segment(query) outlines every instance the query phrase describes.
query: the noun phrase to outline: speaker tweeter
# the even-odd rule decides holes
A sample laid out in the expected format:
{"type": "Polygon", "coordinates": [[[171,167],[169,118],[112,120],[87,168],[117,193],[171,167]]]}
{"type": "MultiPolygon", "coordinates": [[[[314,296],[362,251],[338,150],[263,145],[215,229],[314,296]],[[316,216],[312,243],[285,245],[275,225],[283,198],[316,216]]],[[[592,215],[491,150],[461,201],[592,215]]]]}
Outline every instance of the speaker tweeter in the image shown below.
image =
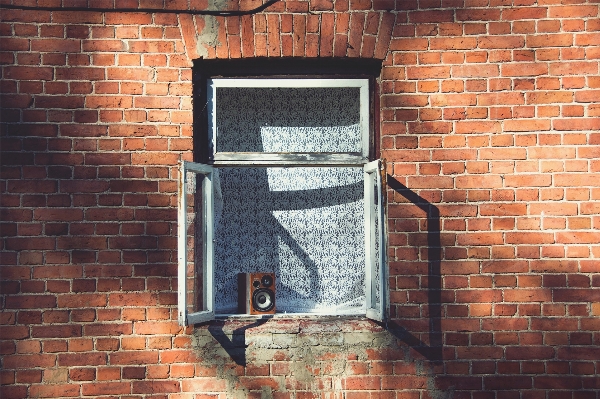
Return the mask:
{"type": "Polygon", "coordinates": [[[275,273],[270,273],[259,272],[257,273],[239,273],[238,278],[238,307],[239,313],[256,315],[265,314],[274,314],[276,309],[275,304],[275,273]]]}

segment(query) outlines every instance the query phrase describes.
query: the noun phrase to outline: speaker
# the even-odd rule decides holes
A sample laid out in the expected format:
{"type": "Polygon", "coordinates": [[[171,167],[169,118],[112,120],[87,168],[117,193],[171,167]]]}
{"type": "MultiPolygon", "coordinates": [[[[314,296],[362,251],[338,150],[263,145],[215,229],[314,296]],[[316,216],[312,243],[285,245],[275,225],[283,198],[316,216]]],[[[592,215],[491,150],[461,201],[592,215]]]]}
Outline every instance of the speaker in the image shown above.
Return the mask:
{"type": "Polygon", "coordinates": [[[239,313],[256,315],[263,314],[274,314],[276,309],[275,304],[275,273],[238,273],[238,307],[239,313]]]}

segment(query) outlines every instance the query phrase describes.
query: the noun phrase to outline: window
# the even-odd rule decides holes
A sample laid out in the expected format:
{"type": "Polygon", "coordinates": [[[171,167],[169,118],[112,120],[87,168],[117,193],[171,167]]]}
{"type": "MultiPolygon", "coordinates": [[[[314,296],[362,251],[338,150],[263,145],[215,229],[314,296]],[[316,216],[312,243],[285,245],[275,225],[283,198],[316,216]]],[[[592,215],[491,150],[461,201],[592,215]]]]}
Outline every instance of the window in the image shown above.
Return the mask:
{"type": "Polygon", "coordinates": [[[382,166],[379,161],[368,162],[371,151],[369,79],[310,78],[217,78],[206,80],[207,131],[202,162],[183,162],[180,166],[178,248],[179,260],[179,322],[184,325],[207,321],[218,315],[237,314],[237,273],[242,272],[275,272],[277,313],[327,315],[361,315],[380,320],[384,318],[386,294],[384,227],[381,181],[382,166]]]}

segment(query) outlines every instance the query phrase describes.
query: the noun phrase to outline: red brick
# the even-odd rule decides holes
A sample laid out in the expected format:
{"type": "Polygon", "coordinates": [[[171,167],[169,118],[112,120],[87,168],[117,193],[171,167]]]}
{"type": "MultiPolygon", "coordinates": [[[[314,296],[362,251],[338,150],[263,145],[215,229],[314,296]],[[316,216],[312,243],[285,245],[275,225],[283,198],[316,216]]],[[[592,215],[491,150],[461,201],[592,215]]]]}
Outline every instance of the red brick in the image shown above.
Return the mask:
{"type": "Polygon", "coordinates": [[[16,339],[23,339],[29,337],[29,328],[25,326],[0,326],[0,335],[3,339],[7,340],[16,339]]]}
{"type": "Polygon", "coordinates": [[[381,381],[380,377],[372,376],[356,376],[352,377],[346,377],[342,382],[342,388],[350,390],[379,390],[381,385],[381,381]]]}
{"type": "Polygon", "coordinates": [[[535,48],[544,47],[560,47],[571,46],[573,43],[573,35],[568,33],[561,34],[555,34],[533,35],[526,35],[526,43],[527,47],[535,48]]]}
{"type": "MultiPolygon", "coordinates": [[[[550,73],[553,75],[570,75],[591,74],[595,74],[598,70],[598,66],[596,62],[591,62],[576,61],[572,62],[550,63],[550,73]]],[[[595,92],[588,92],[593,95],[595,92]]]]}
{"type": "Polygon", "coordinates": [[[138,334],[150,335],[157,334],[176,334],[181,332],[181,328],[176,322],[161,323],[153,321],[151,322],[137,322],[134,324],[135,328],[135,332],[138,334]]]}
{"type": "Polygon", "coordinates": [[[440,10],[441,11],[428,10],[426,11],[412,11],[408,13],[410,23],[420,23],[453,22],[454,18],[452,11],[440,10]]]}
{"type": "Polygon", "coordinates": [[[50,221],[78,221],[83,219],[83,211],[70,208],[47,208],[45,209],[38,209],[34,210],[33,220],[50,221]]]}
{"type": "Polygon", "coordinates": [[[525,44],[525,40],[520,36],[489,36],[485,37],[478,38],[478,47],[484,49],[507,49],[522,48],[525,44]]]}
{"type": "Polygon", "coordinates": [[[562,119],[553,121],[553,128],[556,130],[565,130],[569,131],[580,130],[592,130],[594,131],[600,129],[600,118],[566,118],[562,119]]]}
{"type": "Polygon", "coordinates": [[[515,63],[513,64],[505,64],[501,65],[501,76],[535,76],[544,75],[548,73],[548,65],[544,63],[515,63]]]}
{"type": "Polygon", "coordinates": [[[127,394],[131,393],[131,384],[128,382],[96,382],[90,383],[82,384],[81,389],[81,393],[86,396],[112,395],[119,394],[127,394]]]}
{"type": "Polygon", "coordinates": [[[460,176],[455,179],[456,183],[456,188],[494,188],[502,186],[502,179],[498,176],[460,176]]]}
{"type": "Polygon", "coordinates": [[[84,326],[84,334],[87,336],[110,336],[127,335],[132,333],[132,327],[130,323],[125,324],[121,323],[107,323],[103,324],[89,324],[84,326]]]}
{"type": "Polygon", "coordinates": [[[167,393],[173,393],[180,392],[180,381],[155,381],[133,381],[132,386],[132,393],[145,394],[151,394],[156,392],[167,393]]]}
{"type": "Polygon", "coordinates": [[[506,233],[506,242],[514,244],[548,244],[554,243],[554,234],[552,233],[521,232],[514,232],[512,233],[506,233]]]}
{"type": "Polygon", "coordinates": [[[502,348],[498,347],[492,347],[488,346],[478,347],[472,346],[474,347],[462,348],[457,348],[457,357],[460,359],[498,359],[502,358],[503,354],[502,348]]]}
{"type": "Polygon", "coordinates": [[[427,96],[421,95],[391,95],[387,96],[382,96],[382,106],[387,107],[415,107],[427,105],[428,100],[427,96]]]}
{"type": "Polygon", "coordinates": [[[42,374],[41,370],[20,370],[16,372],[16,381],[20,383],[40,383],[42,378],[42,374]]]}
{"type": "Polygon", "coordinates": [[[461,37],[459,38],[432,38],[430,41],[430,50],[468,50],[476,48],[477,44],[477,38],[461,37]]]}
{"type": "Polygon", "coordinates": [[[56,307],[56,297],[52,295],[19,295],[17,296],[13,296],[7,297],[5,305],[7,309],[15,309],[48,308],[52,308],[56,307]]]}
{"type": "Polygon", "coordinates": [[[559,6],[553,6],[549,7],[548,14],[549,18],[565,18],[588,17],[592,17],[597,16],[598,10],[596,6],[592,5],[580,5],[566,6],[563,5],[559,6]]]}
{"type": "Polygon", "coordinates": [[[54,367],[56,360],[56,355],[46,354],[33,354],[29,355],[9,355],[3,356],[3,369],[25,369],[33,367],[54,367]]]}
{"type": "Polygon", "coordinates": [[[405,51],[426,50],[428,47],[428,40],[419,38],[405,38],[399,39],[395,38],[390,41],[390,50],[395,51],[405,51]]]}
{"type": "Polygon", "coordinates": [[[578,329],[577,324],[577,320],[571,319],[542,318],[534,318],[531,322],[531,327],[533,330],[556,331],[575,331],[578,329]]]}
{"type": "Polygon", "coordinates": [[[546,131],[551,130],[551,121],[547,119],[513,119],[511,120],[506,120],[503,125],[504,131],[509,132],[525,132],[530,131],[534,132],[539,131],[546,131]]]}
{"type": "MultiPolygon", "coordinates": [[[[550,186],[552,182],[551,176],[547,175],[533,175],[529,174],[527,175],[518,175],[506,176],[505,183],[507,187],[533,187],[540,186],[538,187],[550,186]]],[[[526,214],[524,212],[520,214],[526,214]]]]}
{"type": "Polygon", "coordinates": [[[30,395],[33,397],[38,397],[42,398],[47,397],[51,398],[54,397],[78,397],[80,394],[80,386],[77,384],[55,384],[51,385],[32,385],[30,388],[30,395]]]}
{"type": "Polygon", "coordinates": [[[525,376],[492,376],[488,377],[484,377],[484,386],[489,390],[499,390],[506,389],[506,387],[510,387],[512,389],[531,389],[533,385],[532,384],[532,378],[525,376]]]}
{"type": "Polygon", "coordinates": [[[107,132],[106,126],[75,125],[66,124],[66,125],[61,126],[61,136],[84,137],[97,137],[106,136],[107,132]]]}
{"type": "Polygon", "coordinates": [[[484,149],[480,150],[480,159],[503,160],[511,160],[526,159],[527,155],[526,150],[521,148],[495,148],[491,149],[484,149]]]}
{"type": "Polygon", "coordinates": [[[59,237],[57,240],[57,249],[104,249],[107,247],[106,238],[102,237],[59,237]]]}
{"type": "MultiPolygon", "coordinates": [[[[578,102],[588,103],[589,102],[599,102],[600,100],[600,90],[587,90],[583,91],[579,91],[575,93],[575,101],[578,102]]],[[[572,115],[575,116],[583,116],[581,115],[572,115]]]]}
{"type": "Polygon", "coordinates": [[[431,106],[463,106],[476,105],[477,101],[477,96],[473,94],[436,94],[431,96],[431,106]]]}
{"type": "Polygon", "coordinates": [[[109,354],[109,361],[111,365],[128,365],[151,364],[155,364],[158,360],[158,351],[123,351],[109,354]]]}
{"type": "Polygon", "coordinates": [[[491,77],[499,75],[499,67],[496,65],[463,65],[459,66],[452,66],[452,77],[465,77],[469,78],[476,77],[491,77]]]}
{"type": "Polygon", "coordinates": [[[450,78],[450,67],[444,66],[432,66],[428,67],[407,67],[407,75],[408,79],[433,79],[450,78]]]}
{"type": "Polygon", "coordinates": [[[96,379],[96,370],[93,368],[79,368],[77,369],[71,369],[69,372],[69,378],[74,381],[91,381],[96,379]]]}
{"type": "Polygon", "coordinates": [[[25,80],[53,80],[53,69],[48,67],[40,67],[18,66],[9,66],[4,68],[6,79],[25,80]]]}
{"type": "Polygon", "coordinates": [[[8,386],[4,385],[0,387],[0,393],[3,397],[12,398],[28,398],[28,387],[25,385],[16,385],[8,386]]]}
{"type": "Polygon", "coordinates": [[[562,102],[563,103],[569,103],[573,101],[573,93],[569,91],[548,91],[542,92],[528,93],[526,97],[526,104],[553,104],[562,102]]]}
{"type": "Polygon", "coordinates": [[[199,377],[201,378],[187,379],[183,379],[181,383],[181,390],[184,392],[217,392],[226,389],[226,381],[217,379],[210,377],[199,377]]]}
{"type": "Polygon", "coordinates": [[[539,19],[547,17],[547,7],[523,7],[521,8],[511,8],[502,10],[502,20],[510,20],[533,19],[539,19]]]}
{"type": "Polygon", "coordinates": [[[426,380],[424,377],[410,376],[383,376],[381,380],[382,386],[381,388],[385,390],[387,389],[406,390],[416,389],[423,388],[426,384],[426,380]]]}

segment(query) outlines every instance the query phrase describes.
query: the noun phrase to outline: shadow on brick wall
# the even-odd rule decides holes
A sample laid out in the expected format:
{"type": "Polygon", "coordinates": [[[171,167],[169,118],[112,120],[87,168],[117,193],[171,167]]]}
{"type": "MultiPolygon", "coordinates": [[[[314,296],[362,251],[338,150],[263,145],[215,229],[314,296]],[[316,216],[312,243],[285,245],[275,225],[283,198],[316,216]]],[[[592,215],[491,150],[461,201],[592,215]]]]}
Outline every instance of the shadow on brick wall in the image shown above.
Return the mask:
{"type": "Polygon", "coordinates": [[[224,322],[216,322],[210,323],[208,330],[213,337],[231,357],[231,358],[237,365],[245,367],[247,365],[246,354],[246,330],[263,325],[269,320],[267,319],[260,319],[256,321],[238,328],[233,331],[230,339],[223,330],[224,322]]]}
{"type": "Polygon", "coordinates": [[[441,226],[439,209],[429,202],[412,191],[390,175],[387,175],[387,183],[389,187],[425,213],[427,220],[427,256],[428,270],[427,274],[428,282],[427,286],[428,324],[429,343],[427,343],[400,325],[393,318],[387,325],[388,331],[430,361],[440,363],[443,359],[441,321],[441,294],[442,290],[441,271],[441,240],[440,236],[441,226]]]}

